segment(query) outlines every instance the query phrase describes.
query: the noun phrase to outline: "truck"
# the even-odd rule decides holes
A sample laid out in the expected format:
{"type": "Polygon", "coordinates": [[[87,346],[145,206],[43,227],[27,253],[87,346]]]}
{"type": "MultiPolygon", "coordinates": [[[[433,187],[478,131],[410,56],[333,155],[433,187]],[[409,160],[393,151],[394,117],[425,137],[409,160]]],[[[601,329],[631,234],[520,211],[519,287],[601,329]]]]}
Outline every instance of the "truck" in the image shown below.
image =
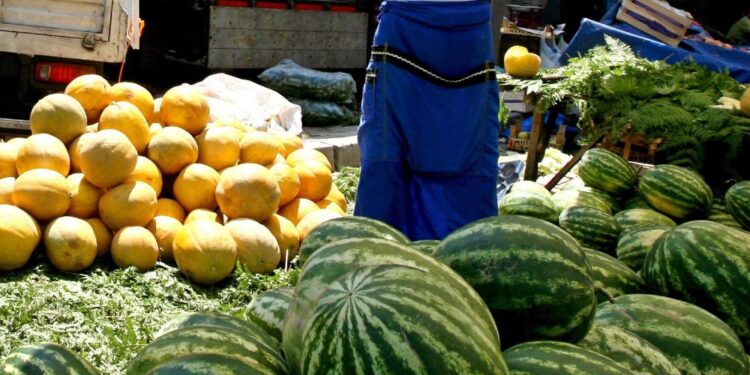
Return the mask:
{"type": "Polygon", "coordinates": [[[28,132],[27,118],[33,104],[46,94],[63,91],[65,86],[77,76],[93,73],[102,75],[113,83],[123,79],[137,82],[158,95],[171,85],[201,79],[210,73],[225,72],[248,76],[252,71],[271,67],[286,57],[310,68],[344,70],[364,70],[367,60],[372,12],[363,5],[347,0],[296,2],[287,0],[249,1],[194,0],[0,0],[0,134],[23,134],[28,132]]]}

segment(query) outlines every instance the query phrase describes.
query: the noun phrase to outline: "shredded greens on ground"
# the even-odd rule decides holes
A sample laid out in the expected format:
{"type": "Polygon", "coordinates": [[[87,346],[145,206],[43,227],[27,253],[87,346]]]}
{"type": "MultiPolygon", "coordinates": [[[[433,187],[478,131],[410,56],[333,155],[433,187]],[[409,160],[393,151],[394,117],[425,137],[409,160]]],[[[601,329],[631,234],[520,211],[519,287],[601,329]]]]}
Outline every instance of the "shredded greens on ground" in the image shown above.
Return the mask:
{"type": "Polygon", "coordinates": [[[529,80],[515,79],[500,75],[499,82],[538,95],[538,110],[545,110],[565,101],[574,103],[581,112],[579,126],[583,132],[583,142],[590,142],[605,134],[618,138],[630,132],[644,135],[649,141],[662,138],[663,142],[658,149],[661,162],[693,168],[710,177],[730,179],[750,178],[742,149],[750,144],[750,118],[743,116],[739,111],[713,108],[722,97],[739,98],[745,88],[726,73],[718,73],[690,61],[671,65],[661,61],[654,62],[638,57],[627,44],[607,36],[605,45],[593,48],[584,56],[571,59],[568,65],[544,72],[546,76],[556,76],[564,78],[546,83],[539,77],[529,80]]]}
{"type": "Polygon", "coordinates": [[[211,287],[202,287],[191,283],[174,267],[160,263],[151,272],[139,273],[135,268],[119,269],[106,262],[99,262],[83,274],[68,274],[57,272],[40,255],[21,271],[13,273],[0,273],[0,359],[21,345],[37,342],[51,342],[60,344],[73,350],[95,365],[104,374],[122,374],[128,362],[146,344],[153,339],[153,335],[166,321],[183,312],[215,311],[246,318],[248,305],[254,296],[265,290],[293,285],[296,281],[297,268],[286,272],[279,270],[273,275],[255,275],[238,270],[226,281],[211,287]]]}
{"type": "Polygon", "coordinates": [[[340,190],[345,197],[347,202],[347,213],[351,214],[353,212],[357,188],[360,176],[361,168],[357,167],[344,167],[338,174],[334,182],[339,190],[340,190]]]}

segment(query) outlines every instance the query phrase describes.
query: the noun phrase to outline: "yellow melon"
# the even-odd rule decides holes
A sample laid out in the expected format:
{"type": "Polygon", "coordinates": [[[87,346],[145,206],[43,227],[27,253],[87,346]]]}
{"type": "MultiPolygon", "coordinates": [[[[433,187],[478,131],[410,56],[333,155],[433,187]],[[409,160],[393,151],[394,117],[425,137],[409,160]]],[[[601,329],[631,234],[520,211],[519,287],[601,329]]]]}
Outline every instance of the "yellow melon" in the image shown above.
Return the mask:
{"type": "Polygon", "coordinates": [[[161,113],[160,107],[161,107],[162,98],[156,98],[154,101],[154,105],[153,112],[151,120],[151,122],[156,123],[162,124],[161,113]]]}
{"type": "Polygon", "coordinates": [[[112,102],[111,86],[103,77],[93,74],[89,74],[80,76],[72,80],[67,86],[64,93],[73,97],[81,104],[84,110],[89,124],[97,122],[103,109],[112,102]]]}
{"type": "Polygon", "coordinates": [[[263,223],[271,232],[276,239],[280,250],[280,263],[285,266],[297,256],[299,250],[300,240],[297,230],[294,224],[282,216],[275,214],[263,223]]]}
{"type": "Polygon", "coordinates": [[[14,138],[10,138],[12,139],[6,141],[6,143],[12,144],[18,147],[19,147],[25,142],[26,138],[18,137],[14,138]]]}
{"type": "Polygon", "coordinates": [[[99,188],[87,181],[81,173],[76,173],[68,176],[67,178],[70,194],[71,192],[71,202],[66,215],[84,219],[96,216],[98,212],[98,204],[100,199],[104,192],[99,188]]]}
{"type": "Polygon", "coordinates": [[[162,124],[180,127],[192,134],[197,135],[204,129],[208,122],[210,117],[210,110],[208,102],[206,98],[201,91],[189,85],[184,84],[172,88],[166,92],[162,99],[160,107],[160,118],[162,124]]]}
{"type": "Polygon", "coordinates": [[[57,172],[46,169],[35,169],[24,173],[17,178],[13,190],[12,197],[14,205],[24,210],[40,221],[48,221],[64,215],[67,211],[71,202],[71,196],[66,178],[57,172]]]}
{"type": "Polygon", "coordinates": [[[227,127],[232,128],[238,131],[238,136],[241,137],[245,133],[249,131],[254,131],[255,129],[250,128],[246,126],[241,122],[233,119],[222,118],[217,120],[212,124],[216,127],[227,127]]]}
{"type": "Polygon", "coordinates": [[[156,210],[157,198],[153,189],[148,184],[138,181],[133,182],[127,182],[117,186],[107,191],[100,200],[99,205],[99,211],[100,217],[107,227],[115,231],[127,226],[145,226],[154,217],[156,210]]]}
{"type": "Polygon", "coordinates": [[[173,243],[173,254],[179,270],[190,280],[200,284],[209,285],[221,281],[231,274],[234,269],[237,258],[236,244],[228,230],[220,224],[206,220],[198,220],[186,224],[178,231],[173,243]]]}
{"type": "Polygon", "coordinates": [[[4,178],[0,178],[0,205],[12,205],[13,203],[12,198],[12,194],[15,182],[15,177],[6,177],[4,178]]]}
{"type": "Polygon", "coordinates": [[[54,170],[66,177],[70,170],[70,161],[67,149],[63,143],[58,139],[48,134],[34,134],[28,138],[18,150],[16,161],[16,168],[19,175],[27,171],[40,168],[54,170]]]}
{"type": "Polygon", "coordinates": [[[296,226],[305,216],[312,212],[316,211],[320,209],[316,204],[316,203],[308,199],[302,198],[297,198],[292,201],[280,209],[278,213],[290,221],[296,226]]]}
{"type": "Polygon", "coordinates": [[[19,148],[19,146],[15,144],[11,143],[4,143],[0,142],[0,178],[10,177],[14,177],[18,176],[16,165],[17,156],[19,148]]]}
{"type": "Polygon", "coordinates": [[[303,242],[307,235],[314,229],[319,225],[325,222],[333,219],[338,218],[343,216],[343,214],[330,210],[318,210],[307,215],[297,224],[296,228],[300,238],[300,242],[303,242]]]}
{"type": "Polygon", "coordinates": [[[179,173],[182,169],[188,165],[196,162],[198,158],[198,146],[195,140],[189,133],[182,129],[174,126],[169,126],[158,132],[151,140],[149,144],[147,153],[149,158],[156,164],[163,173],[168,175],[179,173]]]}
{"type": "Polygon", "coordinates": [[[161,194],[163,185],[163,180],[161,172],[153,161],[143,156],[138,156],[136,166],[131,175],[123,182],[136,181],[140,181],[146,183],[152,187],[156,193],[157,197],[161,194]]]}
{"type": "Polygon", "coordinates": [[[202,220],[206,220],[218,223],[223,225],[223,218],[215,211],[210,210],[206,209],[197,209],[190,212],[184,220],[184,225],[194,221],[202,220]]]}
{"type": "Polygon", "coordinates": [[[154,99],[151,93],[143,87],[135,83],[129,82],[120,82],[113,85],[111,90],[113,99],[113,101],[123,101],[131,103],[139,109],[145,119],[149,122],[153,121],[154,103],[154,99]]]}
{"type": "Polygon", "coordinates": [[[346,211],[347,207],[346,197],[341,192],[338,188],[335,183],[331,185],[331,189],[328,195],[323,199],[332,201],[336,203],[342,210],[346,211]]]}
{"type": "Polygon", "coordinates": [[[212,127],[204,129],[196,139],[199,150],[199,155],[198,162],[207,165],[216,170],[221,170],[233,166],[238,163],[240,152],[240,138],[237,131],[233,128],[229,127],[212,127]]]}
{"type": "Polygon", "coordinates": [[[135,148],[123,133],[116,130],[104,130],[87,136],[81,143],[80,150],[80,164],[81,170],[87,180],[100,188],[111,188],[121,183],[127,179],[136,167],[138,154],[135,148]]]}
{"type": "Polygon", "coordinates": [[[67,148],[70,160],[70,173],[77,173],[81,172],[80,159],[80,153],[84,140],[88,138],[90,133],[84,133],[69,144],[67,148]]]}
{"type": "Polygon", "coordinates": [[[97,247],[97,256],[101,257],[105,256],[109,254],[113,235],[110,229],[98,218],[91,218],[84,220],[91,226],[94,231],[96,239],[97,247]]]}
{"type": "Polygon", "coordinates": [[[17,270],[27,264],[33,252],[41,238],[41,233],[40,228],[35,219],[21,209],[10,205],[0,204],[0,217],[3,221],[3,225],[0,225],[0,267],[0,271],[4,272],[17,270]]]}
{"type": "Polygon", "coordinates": [[[750,88],[747,88],[743,94],[740,101],[740,111],[747,116],[750,117],[750,88]]]}
{"type": "Polygon", "coordinates": [[[151,124],[149,128],[152,139],[161,129],[162,131],[163,127],[160,123],[159,123],[151,123],[151,124]]]}
{"type": "Polygon", "coordinates": [[[303,148],[294,151],[287,156],[287,162],[290,166],[294,166],[303,161],[310,160],[316,160],[322,163],[331,171],[333,170],[331,162],[328,159],[323,153],[315,149],[307,148],[303,148]]]}
{"type": "Polygon", "coordinates": [[[268,168],[269,168],[274,165],[279,164],[283,164],[288,165],[288,164],[284,156],[280,153],[279,153],[271,164],[266,165],[267,167],[268,168]]]}
{"type": "Polygon", "coordinates": [[[263,165],[271,164],[276,159],[276,155],[281,151],[281,146],[276,138],[270,134],[260,131],[245,133],[242,138],[240,144],[241,151],[240,154],[240,161],[243,163],[253,163],[263,165]]]}
{"type": "Polygon", "coordinates": [[[514,77],[525,78],[529,78],[533,77],[538,73],[541,66],[541,61],[540,56],[529,52],[527,48],[522,46],[513,46],[507,50],[504,56],[504,67],[508,74],[514,77]]]}
{"type": "Polygon", "coordinates": [[[327,199],[323,199],[323,200],[316,202],[316,204],[319,208],[324,209],[331,210],[341,215],[345,215],[346,213],[337,203],[331,200],[327,199]]]}
{"type": "Polygon", "coordinates": [[[103,110],[99,122],[99,131],[109,129],[117,130],[125,134],[134,146],[139,154],[143,154],[146,150],[149,144],[151,137],[150,129],[148,123],[137,107],[130,103],[121,101],[112,103],[103,110]]]}
{"type": "Polygon", "coordinates": [[[300,189],[300,182],[293,168],[286,164],[275,164],[271,166],[270,171],[279,186],[281,195],[279,205],[284,206],[296,198],[300,189]]]}
{"type": "Polygon", "coordinates": [[[48,224],[45,230],[44,237],[44,241],[47,257],[56,269],[66,272],[79,272],[86,269],[92,265],[97,255],[97,247],[96,236],[93,229],[89,223],[81,219],[69,216],[65,216],[56,219],[48,224]]]}
{"type": "Polygon", "coordinates": [[[126,226],[117,231],[112,240],[111,249],[111,256],[116,265],[121,268],[134,267],[143,272],[153,269],[159,257],[159,250],[157,242],[154,236],[148,229],[138,226],[126,226]]]}
{"type": "Polygon", "coordinates": [[[171,217],[177,220],[181,223],[185,221],[186,215],[186,211],[176,200],[168,198],[159,198],[157,202],[157,206],[155,216],[166,216],[171,217]]]}
{"type": "Polygon", "coordinates": [[[281,150],[280,152],[285,159],[288,156],[293,152],[297,150],[302,149],[303,145],[302,139],[297,136],[290,133],[282,132],[284,133],[275,133],[274,136],[276,136],[281,146],[281,150]]]}
{"type": "Polygon", "coordinates": [[[333,181],[331,171],[322,163],[316,160],[303,160],[294,165],[294,170],[298,177],[300,182],[300,187],[298,197],[305,198],[315,201],[325,198],[330,192],[333,181]]]}
{"type": "Polygon", "coordinates": [[[174,239],[177,233],[182,227],[182,223],[173,217],[165,216],[155,216],[149,223],[146,228],[152,233],[157,242],[160,256],[160,259],[164,262],[173,262],[174,260],[172,248],[174,239]]]}
{"type": "Polygon", "coordinates": [[[264,221],[278,209],[280,198],[280,189],[269,170],[262,166],[254,164],[242,164],[225,170],[221,175],[216,191],[216,198],[222,212],[231,219],[240,218],[248,218],[258,221],[264,221]]]}
{"type": "Polygon", "coordinates": [[[220,174],[210,167],[199,163],[195,163],[184,168],[180,173],[175,181],[173,188],[173,194],[182,207],[189,211],[202,208],[213,210],[218,207],[215,191],[220,178],[220,174]]]}
{"type": "Polygon", "coordinates": [[[49,134],[59,139],[66,145],[85,132],[87,123],[87,117],[84,109],[78,101],[72,97],[64,94],[52,94],[43,98],[36,103],[32,109],[29,123],[32,134],[37,134],[44,133],[49,134]]]}
{"type": "Polygon", "coordinates": [[[88,125],[84,134],[93,133],[99,132],[98,131],[98,123],[93,123],[95,124],[88,125]]]}
{"type": "Polygon", "coordinates": [[[269,229],[257,222],[249,219],[236,219],[229,222],[225,225],[234,239],[237,246],[237,254],[239,262],[245,270],[254,273],[264,274],[272,272],[280,262],[280,252],[278,243],[276,239],[269,229]]]}

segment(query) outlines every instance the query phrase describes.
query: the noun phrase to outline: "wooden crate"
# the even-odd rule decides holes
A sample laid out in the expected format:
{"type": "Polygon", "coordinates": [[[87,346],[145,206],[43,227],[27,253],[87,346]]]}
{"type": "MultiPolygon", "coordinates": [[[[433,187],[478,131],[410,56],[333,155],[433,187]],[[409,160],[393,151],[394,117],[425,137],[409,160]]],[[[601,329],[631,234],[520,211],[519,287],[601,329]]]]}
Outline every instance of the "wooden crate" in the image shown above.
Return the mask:
{"type": "MultiPolygon", "coordinates": [[[[508,140],[508,148],[513,151],[522,152],[527,152],[529,147],[529,139],[524,139],[519,137],[521,130],[521,124],[520,121],[510,127],[510,137],[508,140]]],[[[562,150],[565,144],[566,125],[560,125],[554,139],[550,141],[549,147],[553,147],[562,150]]]]}
{"type": "Polygon", "coordinates": [[[644,136],[639,134],[627,134],[616,140],[606,136],[599,146],[607,149],[621,156],[626,160],[630,162],[647,163],[653,163],[659,146],[663,143],[663,138],[659,138],[648,142],[644,136]]]}

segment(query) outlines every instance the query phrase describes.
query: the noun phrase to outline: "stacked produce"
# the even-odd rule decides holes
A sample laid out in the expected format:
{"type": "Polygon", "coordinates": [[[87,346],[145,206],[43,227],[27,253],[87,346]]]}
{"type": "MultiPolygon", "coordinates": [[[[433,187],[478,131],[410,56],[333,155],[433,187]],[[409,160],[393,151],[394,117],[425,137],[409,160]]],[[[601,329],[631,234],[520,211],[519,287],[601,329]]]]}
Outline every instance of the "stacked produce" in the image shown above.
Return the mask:
{"type": "Polygon", "coordinates": [[[300,241],[321,222],[345,215],[346,199],[332,183],[332,168],[326,157],[316,150],[303,148],[301,140],[293,135],[264,133],[236,122],[209,123],[209,105],[201,92],[187,84],[172,88],[155,101],[150,93],[139,85],[125,82],[112,85],[97,75],[86,75],[73,80],[62,94],[51,94],[35,104],[30,117],[31,137],[0,143],[0,212],[9,222],[0,229],[0,271],[15,271],[27,264],[37,245],[41,244],[50,263],[63,272],[82,272],[91,266],[97,257],[110,257],[119,268],[134,267],[143,272],[152,269],[157,262],[175,263],[186,277],[199,284],[212,284],[221,281],[233,272],[237,263],[248,272],[269,273],[295,259],[300,241]]]}

